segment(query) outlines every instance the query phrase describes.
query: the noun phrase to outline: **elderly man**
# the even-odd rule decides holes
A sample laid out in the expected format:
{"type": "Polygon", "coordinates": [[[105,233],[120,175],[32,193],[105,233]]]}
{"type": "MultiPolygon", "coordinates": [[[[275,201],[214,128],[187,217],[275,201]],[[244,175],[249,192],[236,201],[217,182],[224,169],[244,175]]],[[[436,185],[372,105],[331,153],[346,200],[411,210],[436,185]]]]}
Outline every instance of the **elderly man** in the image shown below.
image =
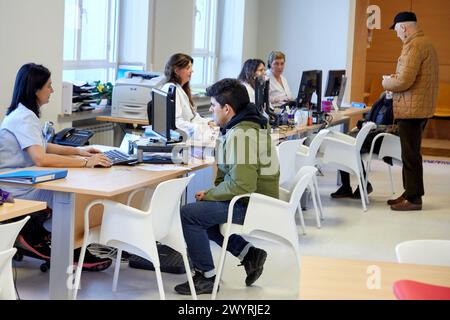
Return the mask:
{"type": "Polygon", "coordinates": [[[382,84],[385,89],[394,93],[393,102],[394,117],[398,122],[398,126],[402,150],[403,170],[403,183],[405,191],[399,198],[387,201],[393,211],[422,210],[422,197],[424,193],[421,147],[422,132],[426,125],[427,119],[432,117],[435,111],[438,89],[438,60],[436,51],[433,46],[418,27],[416,15],[412,12],[400,12],[395,18],[391,29],[395,29],[398,37],[402,40],[403,44],[401,55],[398,61],[396,73],[391,76],[385,76],[382,84]]]}

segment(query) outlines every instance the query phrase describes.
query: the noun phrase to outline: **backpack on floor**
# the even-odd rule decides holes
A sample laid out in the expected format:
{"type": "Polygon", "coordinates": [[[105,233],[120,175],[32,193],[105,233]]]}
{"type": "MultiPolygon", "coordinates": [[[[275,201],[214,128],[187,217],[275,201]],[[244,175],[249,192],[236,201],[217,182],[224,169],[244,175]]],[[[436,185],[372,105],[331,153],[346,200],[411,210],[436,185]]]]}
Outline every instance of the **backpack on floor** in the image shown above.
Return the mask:
{"type": "MultiPolygon", "coordinates": [[[[185,269],[183,259],[180,253],[173,249],[168,246],[158,243],[157,247],[159,255],[161,272],[176,274],[183,274],[186,272],[185,269]]],[[[135,255],[131,255],[129,258],[129,267],[134,268],[148,270],[155,270],[154,266],[152,262],[139,256],[135,255]]]]}

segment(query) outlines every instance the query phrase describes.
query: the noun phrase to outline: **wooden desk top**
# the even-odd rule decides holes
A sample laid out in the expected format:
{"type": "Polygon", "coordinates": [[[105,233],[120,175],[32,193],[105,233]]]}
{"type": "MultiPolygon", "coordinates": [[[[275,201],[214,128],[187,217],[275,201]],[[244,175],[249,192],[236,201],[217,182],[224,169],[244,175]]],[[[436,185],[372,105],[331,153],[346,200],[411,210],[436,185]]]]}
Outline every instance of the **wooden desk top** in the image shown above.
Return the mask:
{"type": "Polygon", "coordinates": [[[110,197],[131,191],[142,187],[151,186],[170,179],[176,178],[192,170],[199,170],[212,165],[212,161],[194,160],[194,162],[186,166],[184,170],[181,165],[179,170],[167,171],[148,171],[144,169],[145,165],[139,165],[134,167],[124,166],[114,166],[110,168],[69,168],[67,178],[35,184],[33,187],[37,189],[65,192],[70,192],[78,194],[106,197],[110,197]]]}
{"type": "Polygon", "coordinates": [[[45,202],[37,201],[24,200],[20,199],[15,199],[15,203],[5,203],[0,206],[0,221],[4,221],[13,218],[22,216],[27,214],[46,209],[47,205],[45,202]]]}
{"type": "Polygon", "coordinates": [[[450,267],[444,267],[393,263],[358,260],[350,260],[316,257],[301,257],[300,282],[299,298],[307,300],[389,300],[396,299],[393,293],[393,285],[395,281],[402,280],[411,280],[444,286],[450,286],[450,267]],[[375,285],[379,282],[379,287],[370,289],[368,285],[375,285]]]}
{"type": "Polygon", "coordinates": [[[106,116],[100,116],[95,118],[97,121],[108,122],[116,123],[129,124],[133,124],[137,125],[148,126],[149,124],[148,120],[138,119],[122,118],[118,117],[106,116]]]}

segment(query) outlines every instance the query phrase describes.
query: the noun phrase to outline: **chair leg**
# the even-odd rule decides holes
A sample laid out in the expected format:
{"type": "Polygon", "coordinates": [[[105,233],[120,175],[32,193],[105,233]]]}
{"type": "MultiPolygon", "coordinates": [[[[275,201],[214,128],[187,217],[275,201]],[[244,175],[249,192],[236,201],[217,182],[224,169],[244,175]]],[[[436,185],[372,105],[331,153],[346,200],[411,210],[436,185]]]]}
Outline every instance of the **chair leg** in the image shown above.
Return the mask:
{"type": "Polygon", "coordinates": [[[193,281],[192,274],[187,256],[185,253],[182,253],[182,256],[185,268],[188,281],[189,285],[193,300],[197,300],[197,297],[195,287],[193,281]]]}
{"type": "Polygon", "coordinates": [[[320,215],[316,198],[316,191],[313,182],[311,182],[309,187],[310,187],[311,194],[313,202],[315,212],[316,216],[316,220],[317,228],[319,228],[320,230],[321,226],[320,215]]]}
{"type": "Polygon", "coordinates": [[[315,186],[317,198],[319,206],[320,213],[320,217],[323,222],[324,219],[323,212],[323,208],[319,191],[317,177],[315,176],[313,176],[313,181],[315,186]]]}
{"type": "Polygon", "coordinates": [[[221,253],[217,272],[214,285],[211,299],[214,300],[216,299],[218,289],[223,270],[224,265],[226,256],[226,249],[228,244],[229,236],[229,232],[227,232],[227,233],[224,237],[224,241],[223,241],[221,253]]]}
{"type": "Polygon", "coordinates": [[[301,207],[301,204],[299,204],[297,208],[297,213],[298,213],[301,224],[302,232],[303,235],[306,235],[305,226],[304,218],[303,215],[301,207]]]}
{"type": "Polygon", "coordinates": [[[364,213],[365,212],[367,211],[366,202],[366,188],[363,186],[365,181],[363,180],[365,179],[360,176],[358,176],[359,186],[361,198],[363,209],[364,213]]]}
{"type": "Polygon", "coordinates": [[[81,277],[82,267],[84,262],[86,250],[87,250],[87,246],[88,244],[83,242],[83,243],[80,254],[79,260],[77,266],[75,277],[75,280],[73,292],[73,300],[76,300],[77,298],[77,294],[80,287],[80,283],[81,277]]]}
{"type": "Polygon", "coordinates": [[[158,264],[157,268],[155,264],[155,269],[157,280],[158,287],[159,291],[160,297],[161,300],[165,300],[165,294],[163,285],[161,272],[160,267],[158,264]]]}
{"type": "Polygon", "coordinates": [[[391,190],[392,194],[395,194],[394,184],[392,174],[391,166],[388,165],[389,176],[390,178],[391,190]]]}
{"type": "Polygon", "coordinates": [[[115,266],[114,272],[113,281],[112,291],[115,292],[117,291],[118,278],[119,276],[121,262],[122,250],[119,250],[118,248],[117,252],[115,266]]]}

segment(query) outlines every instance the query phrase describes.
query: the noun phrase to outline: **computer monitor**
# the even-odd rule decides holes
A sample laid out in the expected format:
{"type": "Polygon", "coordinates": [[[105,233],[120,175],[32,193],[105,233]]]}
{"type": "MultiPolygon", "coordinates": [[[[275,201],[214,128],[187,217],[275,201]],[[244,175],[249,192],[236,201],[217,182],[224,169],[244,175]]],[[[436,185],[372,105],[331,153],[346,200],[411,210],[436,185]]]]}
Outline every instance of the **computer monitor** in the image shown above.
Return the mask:
{"type": "Polygon", "coordinates": [[[328,74],[327,86],[326,89],[324,97],[335,97],[339,96],[340,91],[343,78],[344,76],[345,78],[345,70],[330,70],[328,74]]]}
{"type": "Polygon", "coordinates": [[[303,71],[297,98],[297,107],[309,109],[321,114],[322,84],[322,70],[312,70],[308,71],[303,71]],[[315,92],[317,96],[317,100],[315,104],[312,103],[312,97],[315,92]]]}
{"type": "Polygon", "coordinates": [[[176,109],[176,86],[170,86],[167,92],[157,89],[152,89],[152,103],[148,106],[153,110],[148,110],[149,117],[149,121],[152,125],[152,130],[159,135],[166,141],[171,141],[171,131],[176,129],[175,121],[176,109]]]}
{"type": "Polygon", "coordinates": [[[119,79],[126,78],[126,73],[129,72],[142,72],[146,69],[145,68],[143,64],[120,64],[117,69],[116,80],[119,79]]]}

